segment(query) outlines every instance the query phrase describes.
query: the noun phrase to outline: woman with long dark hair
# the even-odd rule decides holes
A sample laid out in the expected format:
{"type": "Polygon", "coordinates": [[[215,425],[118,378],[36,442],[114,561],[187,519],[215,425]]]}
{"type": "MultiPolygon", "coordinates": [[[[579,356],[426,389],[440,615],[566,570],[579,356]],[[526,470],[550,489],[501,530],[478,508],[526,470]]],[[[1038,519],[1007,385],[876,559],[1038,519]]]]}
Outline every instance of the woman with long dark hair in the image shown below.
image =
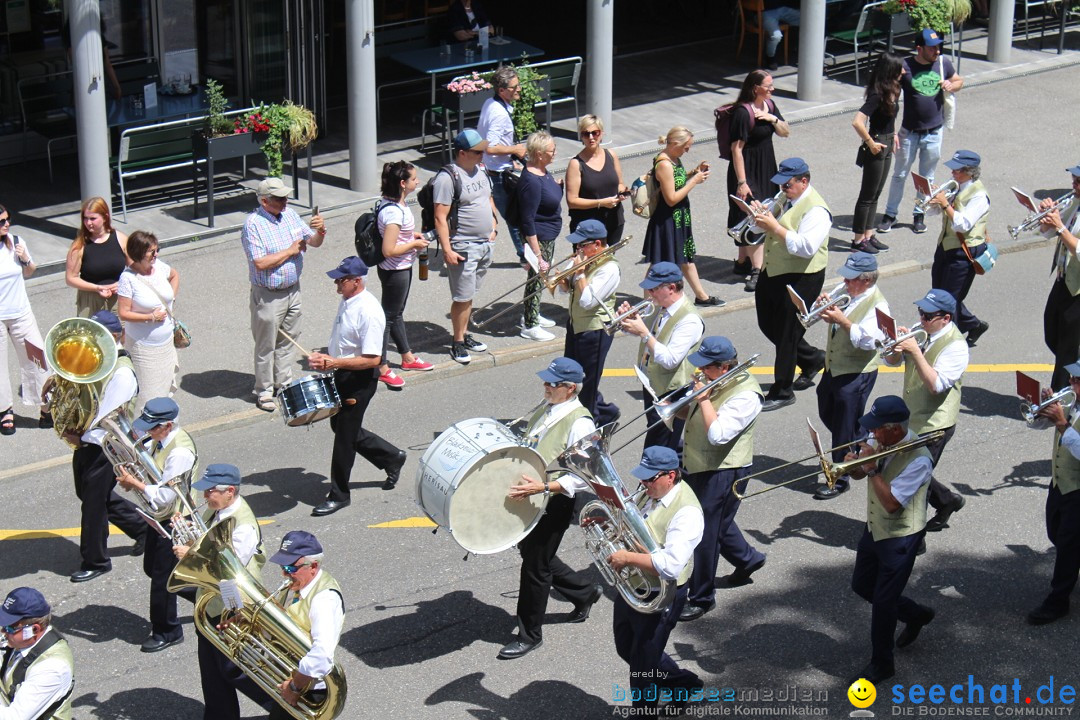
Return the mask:
{"type": "Polygon", "coordinates": [[[889,175],[893,155],[898,147],[898,138],[895,132],[895,125],[901,88],[900,81],[903,71],[902,57],[886,52],[880,57],[873,70],[865,92],[865,100],[852,122],[853,127],[863,144],[858,153],[858,160],[862,167],[862,182],[852,221],[853,238],[851,250],[875,253],[889,248],[874,236],[874,222],[878,200],[889,175]]]}
{"type": "MultiPolygon", "coordinates": [[[[788,137],[790,129],[773,100],[773,77],[765,70],[758,69],[750,72],[744,80],[730,121],[730,142],[732,158],[727,172],[727,192],[729,197],[734,195],[749,203],[752,199],[765,203],[777,194],[779,187],[770,180],[778,172],[773,143],[773,136],[788,137]]],[[[763,262],[763,244],[737,246],[738,256],[734,263],[734,274],[747,278],[744,290],[752,293],[755,289],[763,262]]],[[[746,218],[746,213],[729,198],[728,228],[732,227],[746,218]]]]}
{"type": "Polygon", "coordinates": [[[77,290],[77,316],[89,317],[101,309],[114,310],[117,302],[116,292],[119,279],[129,262],[126,252],[127,235],[112,228],[109,207],[104,198],[92,197],[82,204],[80,218],[80,226],[67,254],[65,279],[67,284],[77,290]]]}

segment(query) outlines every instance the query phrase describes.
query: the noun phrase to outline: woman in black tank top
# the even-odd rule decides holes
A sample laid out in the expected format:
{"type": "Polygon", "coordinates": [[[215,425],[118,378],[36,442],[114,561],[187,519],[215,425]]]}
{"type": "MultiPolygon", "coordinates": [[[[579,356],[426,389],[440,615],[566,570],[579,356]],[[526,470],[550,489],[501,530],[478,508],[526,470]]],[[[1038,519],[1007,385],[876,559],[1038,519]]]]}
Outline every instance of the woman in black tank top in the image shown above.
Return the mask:
{"type": "Polygon", "coordinates": [[[113,229],[108,205],[103,198],[95,197],[83,203],[81,213],[81,225],[67,255],[66,270],[66,283],[78,291],[76,301],[78,317],[89,317],[101,309],[113,310],[117,301],[116,294],[117,284],[120,276],[129,263],[126,253],[127,235],[113,229]]]}
{"type": "Polygon", "coordinates": [[[592,114],[581,117],[577,126],[584,148],[568,165],[566,173],[567,203],[569,208],[570,232],[574,231],[583,219],[599,219],[608,230],[608,244],[612,245],[621,240],[624,224],[624,218],[621,193],[628,193],[628,188],[623,182],[620,162],[614,154],[602,148],[603,124],[600,118],[592,114]],[[597,163],[603,164],[596,170],[597,163]]]}

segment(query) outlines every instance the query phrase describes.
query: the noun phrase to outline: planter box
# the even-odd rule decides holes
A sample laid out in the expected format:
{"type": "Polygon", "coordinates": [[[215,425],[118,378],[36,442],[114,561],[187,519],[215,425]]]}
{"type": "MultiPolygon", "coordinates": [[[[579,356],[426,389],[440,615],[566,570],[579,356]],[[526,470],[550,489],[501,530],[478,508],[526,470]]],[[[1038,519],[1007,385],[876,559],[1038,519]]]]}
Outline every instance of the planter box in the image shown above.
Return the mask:
{"type": "Polygon", "coordinates": [[[252,133],[246,133],[207,138],[200,130],[192,134],[192,141],[193,151],[196,159],[207,160],[211,159],[216,161],[241,157],[245,157],[252,154],[261,153],[261,135],[252,133]]]}
{"type": "Polygon", "coordinates": [[[440,94],[440,102],[447,110],[460,114],[479,113],[487,99],[493,97],[492,91],[488,90],[465,94],[457,94],[444,89],[440,94]]]}
{"type": "Polygon", "coordinates": [[[873,28],[884,33],[896,35],[913,32],[909,14],[902,12],[894,14],[889,14],[879,11],[874,11],[871,16],[873,28]]]}

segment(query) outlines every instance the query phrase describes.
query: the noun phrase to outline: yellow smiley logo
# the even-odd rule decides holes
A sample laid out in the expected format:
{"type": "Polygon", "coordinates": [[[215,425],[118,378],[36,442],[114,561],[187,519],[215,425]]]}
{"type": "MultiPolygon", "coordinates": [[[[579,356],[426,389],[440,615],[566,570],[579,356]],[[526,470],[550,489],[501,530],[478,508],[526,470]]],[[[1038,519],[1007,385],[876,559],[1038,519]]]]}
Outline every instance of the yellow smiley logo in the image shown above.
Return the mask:
{"type": "Polygon", "coordinates": [[[854,707],[862,709],[866,708],[873,704],[876,698],[876,687],[866,679],[861,678],[852,683],[848,690],[848,699],[854,707]]]}

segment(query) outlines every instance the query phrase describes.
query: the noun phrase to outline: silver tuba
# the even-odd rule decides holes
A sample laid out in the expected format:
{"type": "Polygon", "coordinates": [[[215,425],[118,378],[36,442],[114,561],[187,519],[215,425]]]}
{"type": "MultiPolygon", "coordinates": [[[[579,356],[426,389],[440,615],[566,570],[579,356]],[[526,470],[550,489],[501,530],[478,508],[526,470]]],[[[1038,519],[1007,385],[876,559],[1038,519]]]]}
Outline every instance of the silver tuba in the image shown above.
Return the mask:
{"type": "Polygon", "coordinates": [[[586,546],[597,568],[608,584],[614,586],[633,609],[643,613],[657,613],[670,605],[674,598],[675,583],[628,566],[617,572],[608,564],[608,558],[618,550],[647,553],[654,552],[661,547],[646,525],[639,509],[616,471],[608,451],[609,438],[617,424],[611,423],[584,438],[555,458],[559,468],[584,480],[599,498],[586,504],[579,515],[579,524],[585,536],[586,546]]]}

